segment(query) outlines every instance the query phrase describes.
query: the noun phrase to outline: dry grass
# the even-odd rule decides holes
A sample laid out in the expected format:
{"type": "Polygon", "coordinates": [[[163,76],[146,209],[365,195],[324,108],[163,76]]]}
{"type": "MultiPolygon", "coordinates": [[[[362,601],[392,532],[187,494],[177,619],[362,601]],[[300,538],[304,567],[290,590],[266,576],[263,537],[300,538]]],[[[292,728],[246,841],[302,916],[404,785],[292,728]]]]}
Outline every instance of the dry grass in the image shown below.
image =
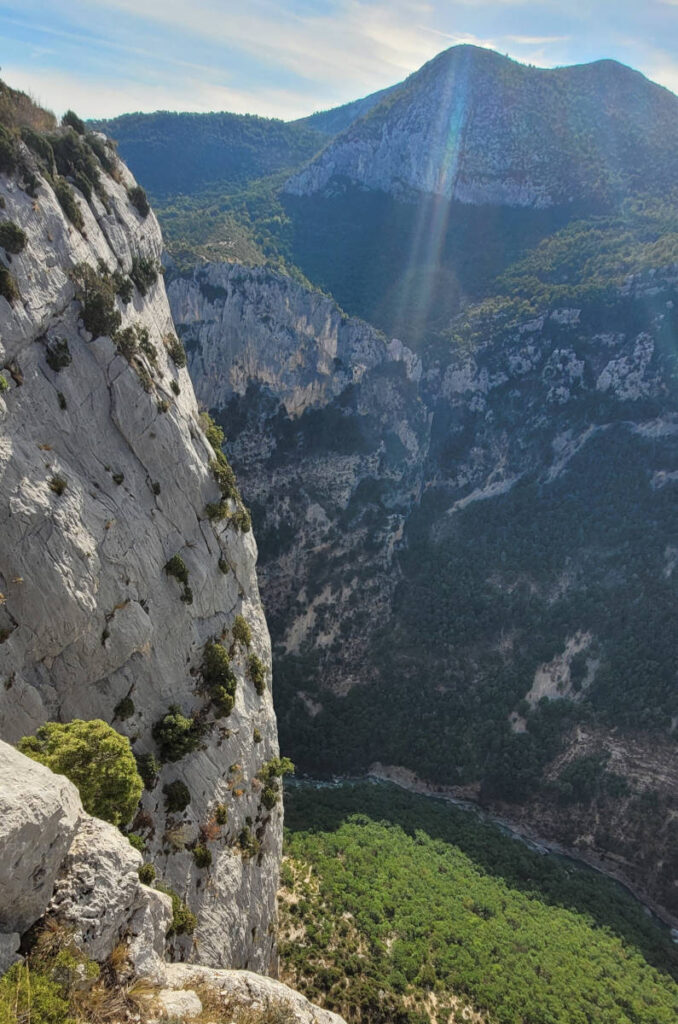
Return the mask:
{"type": "Polygon", "coordinates": [[[4,82],[0,82],[0,122],[11,129],[17,130],[23,127],[29,127],[38,132],[51,131],[57,127],[57,119],[53,113],[43,108],[29,94],[9,88],[4,82]]]}

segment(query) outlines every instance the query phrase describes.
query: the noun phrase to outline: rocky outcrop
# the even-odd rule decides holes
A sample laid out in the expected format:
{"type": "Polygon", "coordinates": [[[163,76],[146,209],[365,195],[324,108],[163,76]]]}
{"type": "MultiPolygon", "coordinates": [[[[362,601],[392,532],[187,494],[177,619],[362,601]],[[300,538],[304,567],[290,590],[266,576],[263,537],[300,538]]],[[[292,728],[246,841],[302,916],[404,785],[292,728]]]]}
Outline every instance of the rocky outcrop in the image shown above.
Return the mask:
{"type": "Polygon", "coordinates": [[[31,185],[19,173],[0,175],[0,218],[13,222],[26,236],[20,252],[0,254],[17,287],[11,302],[0,296],[0,373],[0,735],[12,743],[49,719],[102,718],[130,737],[136,755],[159,755],[151,730],[173,704],[199,724],[198,748],[146,772],[148,785],[135,826],[160,874],[199,915],[194,937],[174,940],[174,955],[220,964],[268,969],[273,957],[275,905],[282,826],[282,807],[263,808],[258,771],[279,752],[271,691],[269,638],[257,588],[255,541],[228,518],[210,522],[204,507],[220,498],[210,465],[215,455],[203,432],[189,376],[172,341],[173,325],[158,265],[163,242],[153,213],[141,214],[129,198],[136,183],[109,151],[110,172],[100,168],[103,196],[94,189],[89,200],[73,186],[74,226],[30,151],[18,142],[21,159],[34,178],[31,185]],[[115,282],[122,291],[113,299],[124,341],[93,335],[83,324],[83,289],[75,290],[74,269],[85,263],[96,281],[115,282]],[[200,669],[206,642],[218,637],[230,646],[236,682],[235,706],[229,718],[219,718],[201,686],[200,669]],[[165,786],[179,778],[189,788],[190,802],[182,811],[168,810],[165,786]],[[250,656],[255,654],[262,660],[267,683],[258,693],[247,671],[250,656]],[[189,576],[186,588],[164,570],[172,556],[180,555],[189,576]],[[249,643],[235,644],[232,629],[238,614],[250,625],[249,643]],[[208,845],[212,864],[199,867],[191,850],[198,840],[208,845]],[[228,826],[215,824],[218,805],[228,826]]]}
{"type": "Polygon", "coordinates": [[[195,1008],[195,993],[189,986],[201,985],[219,994],[221,1000],[227,1003],[233,1001],[261,1009],[278,1006],[285,1009],[292,1019],[300,1024],[344,1024],[343,1017],[313,1004],[302,995],[281,982],[245,971],[216,970],[188,964],[173,964],[167,966],[162,976],[163,983],[167,986],[164,997],[165,1005],[176,1006],[179,998],[185,1003],[189,992],[194,997],[190,1001],[195,1008]]]}
{"type": "Polygon", "coordinates": [[[76,833],[83,814],[80,799],[76,789],[65,777],[56,775],[0,741],[0,862],[0,932],[22,933],[42,915],[51,897],[59,869],[76,833]]]}
{"type": "MultiPolygon", "coordinates": [[[[20,935],[47,915],[64,925],[83,952],[91,959],[104,961],[119,941],[128,941],[131,963],[140,973],[160,967],[172,915],[169,897],[140,883],[138,872],[143,859],[116,827],[85,814],[76,787],[63,776],[57,775],[0,741],[0,793],[2,872],[0,879],[0,930],[16,937],[3,943],[10,954],[18,951],[20,935]]],[[[12,960],[4,957],[3,970],[12,960]]]]}
{"type": "Polygon", "coordinates": [[[408,200],[423,192],[470,204],[545,207],[647,187],[650,182],[675,182],[676,115],[678,98],[613,60],[550,70],[524,66],[489,50],[463,44],[439,54],[329,143],[307,166],[296,173],[285,185],[286,193],[298,196],[333,195],[351,185],[382,191],[408,200]]]}

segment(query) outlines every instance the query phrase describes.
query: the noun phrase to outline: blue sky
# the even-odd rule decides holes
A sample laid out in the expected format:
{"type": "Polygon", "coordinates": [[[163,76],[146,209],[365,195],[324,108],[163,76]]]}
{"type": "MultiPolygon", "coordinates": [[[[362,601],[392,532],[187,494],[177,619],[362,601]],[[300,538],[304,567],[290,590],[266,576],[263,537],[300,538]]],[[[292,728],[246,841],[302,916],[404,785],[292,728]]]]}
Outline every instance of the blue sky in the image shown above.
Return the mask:
{"type": "Polygon", "coordinates": [[[30,90],[42,103],[59,113],[71,106],[83,116],[109,116],[135,110],[227,110],[290,118],[345,102],[401,80],[441,50],[462,41],[488,46],[528,63],[549,67],[613,56],[678,93],[678,0],[412,0],[189,0],[23,0],[19,3],[0,2],[0,75],[12,86],[30,90]]]}

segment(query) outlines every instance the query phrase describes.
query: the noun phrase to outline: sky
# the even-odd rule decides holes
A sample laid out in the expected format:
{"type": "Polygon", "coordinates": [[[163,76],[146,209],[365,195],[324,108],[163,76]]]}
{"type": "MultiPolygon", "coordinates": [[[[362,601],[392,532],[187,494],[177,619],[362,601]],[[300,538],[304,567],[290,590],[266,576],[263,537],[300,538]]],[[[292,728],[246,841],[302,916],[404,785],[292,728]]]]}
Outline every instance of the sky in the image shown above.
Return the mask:
{"type": "Polygon", "coordinates": [[[291,119],[347,102],[402,80],[441,50],[461,42],[490,47],[526,63],[547,67],[614,57],[678,93],[678,0],[393,0],[114,0],[25,0],[9,3],[0,0],[0,76],[11,86],[28,91],[58,115],[70,107],[84,117],[108,117],[139,110],[225,110],[291,119]]]}

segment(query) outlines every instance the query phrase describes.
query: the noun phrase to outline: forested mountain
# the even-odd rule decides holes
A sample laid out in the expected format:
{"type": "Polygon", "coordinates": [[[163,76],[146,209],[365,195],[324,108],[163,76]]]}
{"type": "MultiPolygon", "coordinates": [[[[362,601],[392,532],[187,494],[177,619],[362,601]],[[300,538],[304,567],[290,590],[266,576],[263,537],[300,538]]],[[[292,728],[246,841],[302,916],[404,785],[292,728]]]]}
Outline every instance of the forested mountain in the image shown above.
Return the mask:
{"type": "Polygon", "coordinates": [[[249,181],[195,182],[190,196],[165,196],[159,207],[175,262],[168,273],[170,301],[199,396],[223,425],[260,540],[260,575],[273,638],[277,709],[285,748],[308,773],[356,773],[379,761],[483,801],[615,867],[658,903],[678,914],[674,825],[678,796],[675,608],[678,550],[674,510],[677,491],[678,98],[611,60],[551,71],[525,67],[488,51],[460,46],[442,54],[379,101],[289,174],[264,171],[249,181]],[[228,263],[216,259],[220,245],[231,245],[228,263]]]}

